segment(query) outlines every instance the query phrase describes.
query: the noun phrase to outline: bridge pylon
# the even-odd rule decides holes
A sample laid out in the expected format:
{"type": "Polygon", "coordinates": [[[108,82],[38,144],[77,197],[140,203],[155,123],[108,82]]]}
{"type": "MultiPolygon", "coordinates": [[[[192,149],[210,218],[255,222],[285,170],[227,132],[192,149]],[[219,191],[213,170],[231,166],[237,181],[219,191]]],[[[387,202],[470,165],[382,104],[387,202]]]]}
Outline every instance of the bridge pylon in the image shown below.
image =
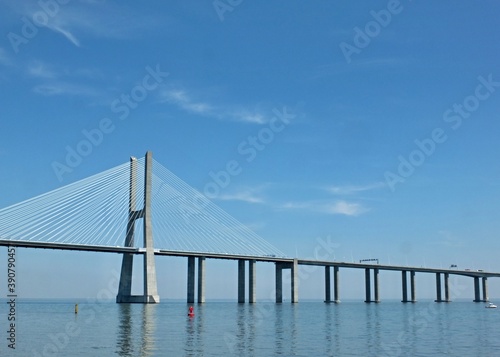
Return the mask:
{"type": "Polygon", "coordinates": [[[152,227],[151,222],[151,203],[152,169],[152,153],[147,151],[145,159],[144,194],[144,205],[142,209],[136,210],[137,163],[137,159],[132,156],[130,160],[130,179],[129,202],[129,213],[125,243],[125,247],[134,247],[135,220],[143,218],[144,256],[144,264],[143,268],[144,276],[144,288],[143,295],[131,295],[132,285],[133,253],[124,253],[122,263],[120,280],[118,293],[116,299],[116,303],[159,303],[160,299],[157,290],[157,286],[152,227]]]}

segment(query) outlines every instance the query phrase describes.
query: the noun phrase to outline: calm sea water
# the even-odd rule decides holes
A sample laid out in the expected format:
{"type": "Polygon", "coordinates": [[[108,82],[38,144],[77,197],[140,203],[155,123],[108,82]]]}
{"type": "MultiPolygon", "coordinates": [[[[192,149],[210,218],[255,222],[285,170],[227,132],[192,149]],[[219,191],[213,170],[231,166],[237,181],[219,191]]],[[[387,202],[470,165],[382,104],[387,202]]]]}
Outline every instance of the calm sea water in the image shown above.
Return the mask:
{"type": "Polygon", "coordinates": [[[484,305],[470,302],[435,303],[430,301],[420,301],[415,304],[385,301],[379,304],[366,304],[362,302],[343,302],[337,305],[302,301],[297,304],[262,302],[253,305],[230,302],[208,302],[203,305],[195,305],[195,318],[187,317],[188,304],[179,302],[166,302],[156,305],[131,305],[108,303],[79,303],[79,314],[74,314],[74,302],[20,302],[16,308],[16,350],[7,348],[7,304],[3,303],[0,309],[0,356],[9,356],[223,356],[227,355],[244,356],[500,356],[500,309],[485,309],[484,305]]]}

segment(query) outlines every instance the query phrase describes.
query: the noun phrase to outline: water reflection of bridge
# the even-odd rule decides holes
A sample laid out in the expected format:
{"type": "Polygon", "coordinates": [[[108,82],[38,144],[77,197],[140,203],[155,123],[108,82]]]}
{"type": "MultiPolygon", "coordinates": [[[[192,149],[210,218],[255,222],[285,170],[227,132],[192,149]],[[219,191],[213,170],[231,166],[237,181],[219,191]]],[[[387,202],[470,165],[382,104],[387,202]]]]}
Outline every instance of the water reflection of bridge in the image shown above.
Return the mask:
{"type": "Polygon", "coordinates": [[[156,318],[155,314],[156,310],[154,305],[150,304],[146,304],[139,306],[128,304],[119,304],[119,321],[116,345],[116,354],[123,357],[137,356],[141,356],[145,357],[154,355],[155,347],[156,318]],[[139,325],[139,331],[136,330],[139,325]],[[140,324],[137,320],[140,319],[140,324]]]}

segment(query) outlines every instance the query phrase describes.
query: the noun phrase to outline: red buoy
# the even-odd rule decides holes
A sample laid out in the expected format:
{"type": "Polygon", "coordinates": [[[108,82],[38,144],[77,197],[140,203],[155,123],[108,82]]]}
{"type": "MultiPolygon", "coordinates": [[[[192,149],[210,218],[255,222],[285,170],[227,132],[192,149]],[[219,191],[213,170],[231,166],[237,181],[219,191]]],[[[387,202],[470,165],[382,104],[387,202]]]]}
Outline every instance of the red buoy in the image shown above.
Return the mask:
{"type": "Polygon", "coordinates": [[[189,309],[188,316],[190,317],[194,317],[195,313],[194,315],[194,310],[193,306],[190,306],[189,309]]]}

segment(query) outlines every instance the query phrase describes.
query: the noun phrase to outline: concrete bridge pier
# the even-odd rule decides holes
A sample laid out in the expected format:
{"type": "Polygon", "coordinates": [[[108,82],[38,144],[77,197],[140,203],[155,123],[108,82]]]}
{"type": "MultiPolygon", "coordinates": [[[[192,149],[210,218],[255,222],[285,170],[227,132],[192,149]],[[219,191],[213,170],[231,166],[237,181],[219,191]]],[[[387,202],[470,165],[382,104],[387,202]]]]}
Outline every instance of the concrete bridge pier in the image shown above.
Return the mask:
{"type": "MultiPolygon", "coordinates": [[[[196,276],[195,271],[195,266],[196,260],[194,256],[190,256],[188,259],[187,282],[187,303],[190,304],[195,303],[195,280],[196,276]]],[[[205,257],[198,257],[198,292],[197,296],[198,300],[198,303],[205,303],[205,257]]]]}
{"type": "Polygon", "coordinates": [[[481,300],[480,287],[480,283],[479,281],[480,277],[474,277],[474,302],[488,302],[489,300],[488,294],[487,277],[482,277],[482,298],[481,300]]]}
{"type": "Polygon", "coordinates": [[[238,303],[245,303],[245,260],[241,259],[239,260],[238,261],[238,303]]]}
{"type": "Polygon", "coordinates": [[[152,152],[147,152],[145,158],[144,187],[144,197],[143,208],[139,210],[136,207],[137,173],[137,160],[132,156],[130,160],[129,204],[127,230],[125,240],[125,247],[134,247],[135,221],[139,219],[143,219],[143,236],[145,252],[143,258],[143,295],[131,295],[132,281],[133,255],[128,253],[123,254],[121,272],[118,293],[116,299],[116,303],[159,303],[160,299],[157,289],[157,284],[155,262],[153,243],[153,237],[151,215],[152,163],[152,152]]]}
{"type": "Polygon", "coordinates": [[[198,303],[205,303],[205,257],[198,257],[198,303]]]}
{"type": "Polygon", "coordinates": [[[489,300],[488,294],[487,277],[482,277],[482,282],[483,298],[483,302],[488,302],[489,300]]]}
{"type": "Polygon", "coordinates": [[[339,292],[339,268],[338,266],[334,266],[334,303],[340,303],[339,292]]]}
{"type": "Polygon", "coordinates": [[[445,293],[445,297],[444,301],[442,298],[441,281],[441,273],[436,273],[436,298],[435,302],[451,302],[450,296],[449,285],[449,273],[444,273],[444,283],[445,293]]]}
{"type": "MultiPolygon", "coordinates": [[[[248,260],[248,303],[256,303],[256,260],[248,260]]],[[[245,303],[245,294],[246,288],[245,284],[246,274],[245,266],[246,260],[242,259],[238,259],[238,303],[245,303]]]]}
{"type": "Polygon", "coordinates": [[[249,287],[248,292],[248,302],[251,303],[255,303],[256,301],[256,261],[254,260],[249,260],[248,263],[249,274],[248,279],[248,283],[249,287]]]}
{"type": "Polygon", "coordinates": [[[411,300],[408,300],[407,276],[408,271],[404,270],[402,270],[402,302],[405,303],[410,302],[415,303],[416,301],[416,295],[415,286],[416,288],[415,279],[415,271],[411,270],[410,273],[410,286],[411,300]]]}
{"type": "Polygon", "coordinates": [[[294,259],[293,263],[289,263],[275,262],[275,295],[276,303],[283,303],[283,296],[282,292],[283,288],[283,279],[282,275],[283,269],[291,269],[291,303],[298,303],[298,260],[294,259]]]}
{"type": "Polygon", "coordinates": [[[417,302],[416,297],[416,288],[415,275],[415,271],[411,270],[413,271],[410,271],[410,277],[411,295],[411,302],[413,303],[417,302]]]}
{"type": "Polygon", "coordinates": [[[408,302],[407,291],[407,272],[406,270],[402,270],[402,301],[403,303],[407,303],[408,302]]]}
{"type": "Polygon", "coordinates": [[[480,295],[479,278],[480,277],[474,277],[474,300],[472,301],[477,302],[481,302],[480,295]]]}
{"type": "Polygon", "coordinates": [[[441,277],[440,273],[436,273],[436,298],[435,302],[442,302],[441,287],[441,277]]]}
{"type": "Polygon", "coordinates": [[[379,270],[380,269],[376,268],[374,270],[373,268],[374,278],[374,302],[378,303],[380,302],[379,293],[379,270]]]}
{"type": "Polygon", "coordinates": [[[195,302],[195,257],[191,255],[188,259],[187,280],[187,304],[191,304],[195,302]]]}
{"type": "Polygon", "coordinates": [[[374,298],[372,301],[371,296],[371,277],[370,268],[365,268],[365,303],[371,303],[373,302],[378,303],[380,302],[379,295],[379,271],[378,267],[373,269],[374,281],[374,298]]]}
{"type": "Polygon", "coordinates": [[[449,273],[444,273],[444,278],[445,296],[445,302],[451,302],[450,296],[449,283],[449,273]]]}
{"type": "Polygon", "coordinates": [[[325,303],[329,303],[333,302],[336,303],[340,303],[339,294],[339,267],[337,266],[333,266],[333,271],[334,297],[332,302],[331,295],[331,266],[325,266],[325,303]]]}
{"type": "Polygon", "coordinates": [[[331,301],[331,285],[330,270],[331,272],[330,266],[326,265],[325,268],[325,298],[324,302],[326,303],[330,303],[331,301]]]}

